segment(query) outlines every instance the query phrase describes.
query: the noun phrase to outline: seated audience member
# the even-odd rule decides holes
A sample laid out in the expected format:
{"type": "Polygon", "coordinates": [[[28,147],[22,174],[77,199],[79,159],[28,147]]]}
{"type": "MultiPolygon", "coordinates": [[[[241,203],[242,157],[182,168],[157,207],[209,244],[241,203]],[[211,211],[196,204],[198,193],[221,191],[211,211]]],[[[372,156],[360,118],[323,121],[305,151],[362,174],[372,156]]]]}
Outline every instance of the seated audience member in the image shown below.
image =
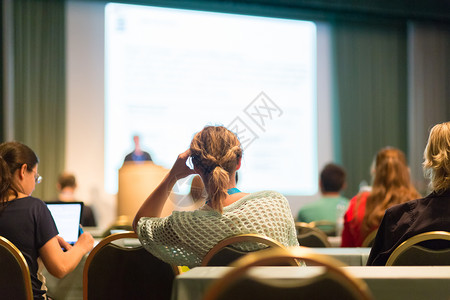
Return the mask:
{"type": "MultiPolygon", "coordinates": [[[[70,173],[65,172],[65,173],[60,174],[58,178],[57,189],[59,193],[57,201],[65,202],[78,201],[75,197],[75,191],[77,187],[76,179],[74,175],[70,173]]],[[[83,205],[83,209],[81,217],[81,226],[89,226],[93,227],[96,226],[96,221],[95,216],[91,207],[87,205],[83,205]]]]}
{"type": "Polygon", "coordinates": [[[373,181],[372,190],[360,193],[351,199],[348,209],[344,217],[344,228],[342,234],[342,247],[361,247],[363,241],[371,232],[377,229],[384,215],[386,209],[394,205],[403,203],[410,200],[420,197],[420,196],[412,184],[410,178],[409,169],[403,152],[394,148],[388,147],[379,151],[375,158],[374,167],[372,170],[373,181]]]}
{"type": "MultiPolygon", "coordinates": [[[[248,194],[240,191],[236,188],[235,175],[241,164],[242,150],[241,145],[236,135],[222,126],[208,126],[195,135],[188,150],[179,155],[172,168],[160,184],[150,195],[138,211],[134,220],[133,226],[138,235],[141,242],[146,249],[158,258],[171,264],[192,267],[199,266],[203,258],[212,247],[225,238],[238,234],[251,233],[259,234],[273,238],[286,246],[294,246],[298,245],[294,221],[287,199],[278,192],[270,191],[264,191],[248,194]],[[206,204],[196,211],[175,211],[168,217],[160,218],[162,208],[176,181],[194,173],[199,174],[205,186],[207,194],[206,204]],[[193,169],[189,168],[186,164],[188,157],[192,157],[193,169]]],[[[247,251],[259,249],[257,245],[249,244],[242,244],[240,248],[247,251]]]]}
{"type": "Polygon", "coordinates": [[[204,185],[202,180],[200,176],[196,175],[192,180],[189,194],[192,199],[194,203],[205,200],[206,196],[205,186],[204,185]]]}
{"type": "MultiPolygon", "coordinates": [[[[423,167],[426,175],[430,180],[430,187],[432,192],[425,198],[410,201],[400,205],[395,206],[387,210],[385,215],[381,223],[368,260],[367,265],[385,265],[392,252],[403,242],[409,238],[421,233],[432,231],[450,231],[450,122],[440,124],[436,125],[431,129],[427,145],[424,152],[424,160],[423,167]]],[[[433,249],[442,249],[450,247],[449,241],[441,242],[427,242],[426,247],[433,249]]]]}
{"type": "Polygon", "coordinates": [[[148,161],[152,161],[152,159],[149,153],[142,150],[140,144],[140,137],[137,135],[133,135],[133,139],[135,146],[134,150],[130,153],[125,156],[124,162],[137,162],[148,161]]]}
{"type": "Polygon", "coordinates": [[[181,198],[181,199],[176,205],[174,209],[176,211],[192,211],[201,208],[205,203],[207,195],[202,179],[198,174],[192,177],[189,193],[181,198]]]}
{"type": "Polygon", "coordinates": [[[94,238],[88,233],[82,233],[73,247],[59,237],[55,223],[49,210],[44,202],[31,196],[36,186],[42,178],[38,175],[38,157],[30,148],[23,144],[16,142],[4,142],[0,146],[0,235],[12,242],[23,254],[29,267],[34,299],[47,299],[46,295],[45,280],[39,270],[38,259],[41,259],[48,272],[59,279],[73,271],[84,255],[93,248],[94,238]]]}
{"type": "Polygon", "coordinates": [[[190,190],[188,195],[190,199],[191,203],[188,207],[183,207],[180,209],[175,209],[178,210],[190,211],[198,209],[205,204],[207,194],[206,193],[204,185],[202,180],[200,176],[196,174],[192,179],[190,190]]]}
{"type": "Polygon", "coordinates": [[[336,223],[337,221],[339,210],[343,210],[345,212],[348,206],[349,199],[345,198],[340,195],[341,190],[346,186],[346,174],[343,168],[335,164],[330,163],[325,166],[321,172],[320,177],[319,184],[322,196],[318,201],[305,205],[299,210],[297,221],[310,223],[309,222],[325,220],[336,223]]]}

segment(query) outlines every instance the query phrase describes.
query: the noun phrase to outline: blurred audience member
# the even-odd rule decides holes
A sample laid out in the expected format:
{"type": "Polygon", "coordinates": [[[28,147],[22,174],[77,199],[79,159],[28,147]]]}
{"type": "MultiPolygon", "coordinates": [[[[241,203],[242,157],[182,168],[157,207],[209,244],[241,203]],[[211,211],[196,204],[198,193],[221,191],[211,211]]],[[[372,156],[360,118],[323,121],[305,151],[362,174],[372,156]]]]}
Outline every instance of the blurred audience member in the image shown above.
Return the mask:
{"type": "Polygon", "coordinates": [[[419,194],[411,183],[409,170],[404,153],[397,149],[388,147],[379,151],[376,156],[372,172],[373,182],[371,192],[367,191],[360,193],[351,199],[349,207],[344,217],[344,227],[342,235],[342,247],[360,247],[365,238],[373,231],[378,229],[385,212],[389,207],[420,197],[419,194]]]}
{"type": "Polygon", "coordinates": [[[321,172],[319,181],[319,185],[322,196],[319,200],[303,206],[298,213],[297,221],[301,222],[326,221],[336,223],[339,217],[339,212],[345,212],[347,209],[349,201],[350,200],[340,195],[341,190],[346,187],[346,173],[343,168],[335,164],[330,163],[325,166],[321,172]]]}
{"type": "Polygon", "coordinates": [[[198,209],[199,208],[204,205],[206,200],[207,194],[205,188],[205,187],[201,178],[199,175],[197,175],[193,177],[191,184],[191,188],[189,194],[191,198],[193,203],[192,206],[192,210],[198,209]]]}
{"type": "MultiPolygon", "coordinates": [[[[368,261],[367,265],[385,265],[392,252],[404,241],[418,234],[433,231],[450,231],[450,122],[440,124],[436,125],[431,129],[427,145],[424,152],[424,160],[423,167],[426,175],[430,180],[430,184],[431,194],[424,198],[410,201],[400,205],[395,206],[387,210],[382,221],[376,236],[368,261]]],[[[450,248],[450,241],[434,241],[432,242],[427,242],[423,245],[434,250],[450,248]]]]}
{"type": "Polygon", "coordinates": [[[134,145],[135,145],[134,149],[131,153],[127,154],[124,160],[124,162],[135,162],[148,161],[152,161],[152,159],[149,153],[142,150],[140,144],[140,138],[137,134],[133,136],[134,145]]]}
{"type": "MultiPolygon", "coordinates": [[[[70,202],[74,201],[81,202],[75,198],[75,191],[77,187],[76,179],[74,175],[70,173],[65,172],[60,174],[58,178],[57,189],[59,193],[56,201],[65,202],[70,202]]],[[[95,216],[91,207],[85,204],[84,203],[81,219],[81,226],[87,226],[92,227],[97,226],[95,216]]]]}

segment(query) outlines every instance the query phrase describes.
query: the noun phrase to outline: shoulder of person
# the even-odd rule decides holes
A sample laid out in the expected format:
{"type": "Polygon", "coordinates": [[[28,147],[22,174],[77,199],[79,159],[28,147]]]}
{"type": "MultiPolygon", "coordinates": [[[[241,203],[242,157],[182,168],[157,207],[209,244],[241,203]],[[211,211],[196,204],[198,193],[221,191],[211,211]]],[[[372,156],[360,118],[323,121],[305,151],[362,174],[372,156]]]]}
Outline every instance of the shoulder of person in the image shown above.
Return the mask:
{"type": "Polygon", "coordinates": [[[366,200],[370,194],[370,192],[366,191],[362,191],[364,192],[361,192],[357,194],[352,198],[351,198],[350,202],[356,202],[362,200],[366,200]]]}
{"type": "Polygon", "coordinates": [[[386,216],[389,217],[396,219],[403,215],[403,214],[411,212],[416,209],[417,206],[421,204],[426,198],[420,198],[422,199],[417,199],[408,201],[400,204],[395,205],[387,209],[385,213],[386,216]]]}
{"type": "Polygon", "coordinates": [[[30,202],[28,203],[36,203],[37,205],[41,205],[46,206],[46,202],[38,198],[31,196],[29,196],[27,200],[28,201],[30,202]]]}
{"type": "Polygon", "coordinates": [[[38,198],[30,196],[27,197],[22,199],[24,201],[22,205],[26,205],[29,209],[36,210],[41,212],[44,208],[44,210],[48,210],[46,202],[38,198]]]}
{"type": "Polygon", "coordinates": [[[282,194],[276,191],[270,190],[265,190],[263,191],[255,192],[250,194],[246,196],[248,199],[257,198],[271,198],[275,199],[277,198],[282,199],[286,199],[286,197],[282,194]]]}
{"type": "Polygon", "coordinates": [[[323,206],[324,202],[320,200],[324,199],[322,198],[321,198],[305,204],[301,206],[299,212],[306,213],[304,212],[308,213],[310,210],[314,210],[318,208],[323,206]]]}
{"type": "Polygon", "coordinates": [[[347,204],[350,200],[350,199],[344,196],[339,196],[339,200],[343,202],[347,202],[347,204]]]}
{"type": "Polygon", "coordinates": [[[196,210],[186,211],[173,211],[171,215],[164,218],[181,219],[187,219],[192,218],[203,217],[209,215],[220,215],[220,213],[213,209],[209,206],[205,205],[196,210]]]}
{"type": "Polygon", "coordinates": [[[288,200],[284,195],[279,192],[271,190],[264,190],[266,191],[261,191],[253,193],[250,194],[244,197],[237,201],[242,203],[249,202],[260,201],[264,203],[264,205],[269,205],[269,203],[273,203],[273,205],[285,205],[289,206],[289,202],[288,200]]]}

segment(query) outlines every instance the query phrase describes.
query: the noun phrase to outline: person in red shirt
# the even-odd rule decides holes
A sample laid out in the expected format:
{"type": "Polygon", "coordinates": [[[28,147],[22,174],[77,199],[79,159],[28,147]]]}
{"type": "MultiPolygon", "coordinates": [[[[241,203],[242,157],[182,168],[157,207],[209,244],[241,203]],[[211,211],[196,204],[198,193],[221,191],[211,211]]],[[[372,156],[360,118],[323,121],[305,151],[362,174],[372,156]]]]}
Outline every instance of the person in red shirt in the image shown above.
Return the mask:
{"type": "Polygon", "coordinates": [[[364,240],[371,232],[377,229],[380,224],[386,210],[394,205],[403,203],[413,199],[417,199],[421,196],[416,190],[411,182],[409,171],[404,153],[398,149],[389,147],[380,150],[377,154],[372,171],[373,177],[373,184],[370,192],[367,191],[360,193],[351,199],[348,209],[344,217],[344,226],[341,247],[361,247],[364,240]]]}

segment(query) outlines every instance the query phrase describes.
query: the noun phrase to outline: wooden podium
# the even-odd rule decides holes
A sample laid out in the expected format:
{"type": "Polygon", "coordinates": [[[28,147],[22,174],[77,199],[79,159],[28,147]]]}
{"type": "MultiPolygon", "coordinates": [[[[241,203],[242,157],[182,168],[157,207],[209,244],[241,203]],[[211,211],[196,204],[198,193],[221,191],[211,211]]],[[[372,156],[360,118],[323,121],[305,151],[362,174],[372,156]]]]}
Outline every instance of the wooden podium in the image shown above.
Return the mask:
{"type": "MultiPolygon", "coordinates": [[[[150,194],[162,180],[169,170],[162,167],[151,162],[125,162],[119,170],[118,200],[117,207],[118,219],[131,225],[137,211],[150,194]]],[[[162,212],[162,217],[170,215],[174,209],[174,205],[170,196],[168,200],[167,200],[162,212]]]]}

